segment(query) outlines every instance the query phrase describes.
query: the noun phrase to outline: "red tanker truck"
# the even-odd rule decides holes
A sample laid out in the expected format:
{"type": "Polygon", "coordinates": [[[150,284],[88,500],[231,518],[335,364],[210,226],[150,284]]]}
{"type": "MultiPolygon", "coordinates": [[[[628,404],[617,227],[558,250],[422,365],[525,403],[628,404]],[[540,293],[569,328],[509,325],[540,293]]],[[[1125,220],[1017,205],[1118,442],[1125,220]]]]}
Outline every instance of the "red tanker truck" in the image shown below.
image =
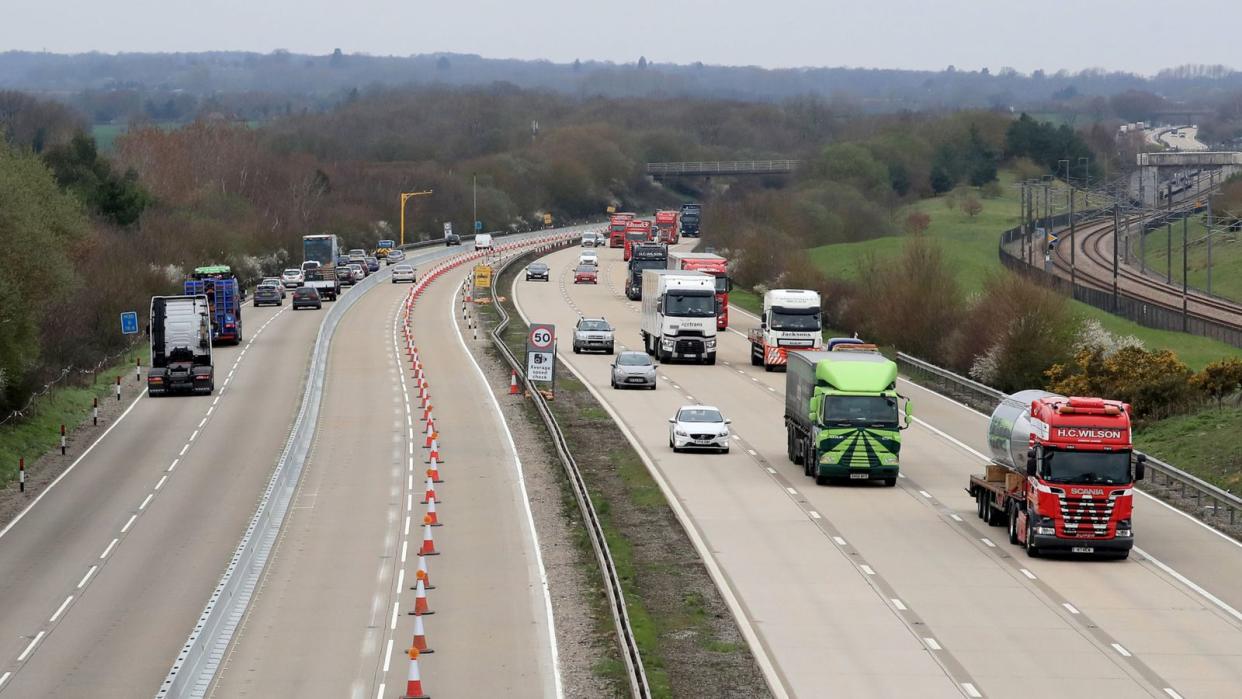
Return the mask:
{"type": "Polygon", "coordinates": [[[1010,543],[1024,547],[1031,558],[1049,552],[1125,559],[1134,545],[1132,515],[1135,483],[1144,477],[1146,457],[1132,450],[1129,406],[1119,401],[1088,397],[1067,397],[1039,390],[1027,390],[1005,397],[993,412],[987,433],[992,459],[984,474],[971,476],[967,490],[976,501],[978,516],[991,526],[1007,524],[1010,543]]]}

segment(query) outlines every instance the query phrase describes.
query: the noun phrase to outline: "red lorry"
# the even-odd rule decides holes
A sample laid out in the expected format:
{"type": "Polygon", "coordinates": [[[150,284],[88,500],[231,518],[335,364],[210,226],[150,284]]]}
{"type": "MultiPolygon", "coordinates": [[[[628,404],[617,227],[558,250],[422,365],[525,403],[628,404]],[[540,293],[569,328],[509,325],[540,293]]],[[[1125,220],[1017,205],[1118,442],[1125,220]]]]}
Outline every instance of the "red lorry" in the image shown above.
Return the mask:
{"type": "Polygon", "coordinates": [[[643,220],[630,220],[626,225],[623,241],[623,260],[627,261],[630,259],[633,246],[639,243],[650,242],[653,238],[653,230],[651,221],[643,220]]]}
{"type": "Polygon", "coordinates": [[[678,227],[679,211],[664,210],[656,212],[655,216],[656,242],[664,243],[670,245],[676,244],[679,240],[678,227]]]}
{"type": "Polygon", "coordinates": [[[728,327],[729,307],[729,300],[728,295],[731,288],[731,282],[728,276],[728,261],[719,255],[712,253],[705,253],[674,251],[668,251],[668,269],[691,271],[700,271],[716,277],[717,326],[718,330],[724,330],[728,327]]]}
{"type": "Polygon", "coordinates": [[[972,475],[967,490],[976,500],[978,516],[990,525],[1007,524],[1010,543],[1025,547],[1030,557],[1052,552],[1126,559],[1134,543],[1132,523],[1134,483],[1144,478],[1146,456],[1132,452],[1129,406],[1118,401],[1087,397],[1067,397],[1039,390],[1025,390],[1003,398],[992,415],[988,430],[988,441],[993,461],[982,475],[972,475]]]}
{"type": "Polygon", "coordinates": [[[609,248],[623,248],[627,224],[636,217],[634,213],[617,213],[611,215],[608,232],[609,248]]]}

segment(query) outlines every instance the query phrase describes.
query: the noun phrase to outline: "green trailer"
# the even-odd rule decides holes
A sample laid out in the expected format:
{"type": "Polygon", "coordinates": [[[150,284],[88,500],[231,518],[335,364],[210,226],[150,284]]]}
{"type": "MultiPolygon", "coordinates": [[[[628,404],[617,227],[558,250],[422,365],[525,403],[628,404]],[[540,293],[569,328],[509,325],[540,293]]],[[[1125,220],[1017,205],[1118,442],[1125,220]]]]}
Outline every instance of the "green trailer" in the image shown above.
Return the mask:
{"type": "Polygon", "coordinates": [[[804,466],[804,472],[822,485],[838,480],[883,481],[886,486],[895,486],[899,471],[900,431],[909,426],[911,418],[910,402],[896,392],[897,365],[868,346],[855,345],[829,352],[809,351],[789,352],[786,382],[787,455],[792,462],[804,466]],[[904,400],[905,421],[901,423],[899,405],[904,400]]]}

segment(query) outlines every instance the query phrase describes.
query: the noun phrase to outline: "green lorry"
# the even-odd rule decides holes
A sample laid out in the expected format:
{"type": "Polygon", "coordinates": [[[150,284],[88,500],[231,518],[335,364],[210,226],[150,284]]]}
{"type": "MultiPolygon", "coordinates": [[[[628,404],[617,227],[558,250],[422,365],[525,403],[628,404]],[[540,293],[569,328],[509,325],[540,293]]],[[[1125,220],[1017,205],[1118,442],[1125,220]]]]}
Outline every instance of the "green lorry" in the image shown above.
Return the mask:
{"type": "Polygon", "coordinates": [[[831,351],[800,351],[788,353],[785,420],[787,431],[787,455],[793,463],[803,465],[805,474],[822,486],[838,479],[863,481],[882,480],[889,487],[896,485],[899,468],[900,432],[910,425],[910,403],[896,392],[897,366],[872,346],[854,342],[835,345],[831,351]],[[905,424],[899,421],[899,401],[904,401],[905,424]]]}

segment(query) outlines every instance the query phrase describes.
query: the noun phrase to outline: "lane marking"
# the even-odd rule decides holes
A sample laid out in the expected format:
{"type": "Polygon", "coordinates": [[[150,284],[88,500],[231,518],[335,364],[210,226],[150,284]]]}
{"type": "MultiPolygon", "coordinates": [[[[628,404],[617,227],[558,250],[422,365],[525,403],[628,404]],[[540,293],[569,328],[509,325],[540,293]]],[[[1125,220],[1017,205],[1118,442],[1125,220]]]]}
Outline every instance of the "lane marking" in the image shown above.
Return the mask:
{"type": "Polygon", "coordinates": [[[869,576],[873,576],[877,573],[868,565],[864,564],[859,565],[860,570],[865,574],[869,576]]]}
{"type": "Polygon", "coordinates": [[[812,510],[810,511],[809,512],[809,516],[813,519],[821,519],[821,515],[816,511],[812,510]]]}
{"type": "Polygon", "coordinates": [[[900,599],[896,598],[892,598],[890,600],[896,609],[900,611],[907,611],[908,608],[904,604],[900,599]]]}
{"type": "Polygon", "coordinates": [[[402,542],[400,561],[405,564],[407,557],[408,539],[402,542]]]}
{"type": "Polygon", "coordinates": [[[160,490],[167,480],[168,476],[164,474],[157,483],[154,488],[156,491],[160,490]]]}
{"type": "Polygon", "coordinates": [[[1121,644],[1113,642],[1111,645],[1118,653],[1124,657],[1132,657],[1132,654],[1125,648],[1121,644]]]}
{"type": "Polygon", "coordinates": [[[984,544],[990,548],[996,548],[996,544],[992,542],[988,537],[982,537],[981,540],[984,544]]]}
{"type": "Polygon", "coordinates": [[[389,671],[393,648],[394,640],[389,638],[386,645],[385,660],[384,658],[383,673],[386,675],[389,671]]]}
{"type": "Polygon", "coordinates": [[[188,443],[184,445],[179,453],[179,457],[184,456],[190,445],[188,443]]]}
{"type": "Polygon", "coordinates": [[[179,457],[178,459],[174,459],[172,463],[170,465],[166,471],[170,473],[175,469],[179,462],[179,457]]]}
{"type": "Polygon", "coordinates": [[[125,534],[134,523],[136,519],[137,515],[132,513],[130,517],[126,523],[121,529],[121,533],[125,534]]]}
{"type": "Polygon", "coordinates": [[[1070,614],[1077,615],[1081,613],[1078,609],[1071,604],[1067,602],[1063,602],[1062,605],[1070,614]]]}
{"type": "Polygon", "coordinates": [[[1020,572],[1029,579],[1036,580],[1038,577],[1029,570],[1025,568],[1019,568],[1020,572]]]}
{"type": "Polygon", "coordinates": [[[49,623],[55,623],[60,616],[65,610],[75,597],[73,595],[69,595],[57,609],[49,619],[49,623]]]}
{"type": "Polygon", "coordinates": [[[963,520],[960,516],[954,513],[950,513],[950,518],[957,522],[962,522],[963,520]]]}
{"type": "Polygon", "coordinates": [[[204,417],[200,422],[198,426],[200,429],[204,426],[207,421],[207,417],[204,417]]]}
{"type": "Polygon", "coordinates": [[[932,495],[928,492],[924,490],[919,490],[918,492],[925,498],[931,499],[932,495]]]}
{"type": "Polygon", "coordinates": [[[148,504],[154,496],[154,493],[149,493],[139,506],[139,511],[143,511],[148,504]]]}
{"type": "Polygon", "coordinates": [[[964,682],[961,685],[966,694],[973,699],[981,699],[982,695],[976,687],[972,683],[964,682]]]}
{"type": "MultiPolygon", "coordinates": [[[[397,623],[399,607],[399,602],[394,602],[391,616],[390,625],[390,630],[395,630],[397,623]]],[[[389,643],[392,643],[392,639],[389,639],[389,643]]]]}
{"type": "Polygon", "coordinates": [[[106,547],[105,550],[100,554],[99,559],[106,559],[118,542],[120,540],[114,537],[106,547]]]}
{"type": "MultiPolygon", "coordinates": [[[[1172,688],[1167,687],[1162,690],[1173,699],[1183,699],[1181,695],[1172,688]]],[[[0,678],[0,684],[4,683],[3,682],[3,678],[0,678]]]]}
{"type": "Polygon", "coordinates": [[[785,490],[791,495],[797,496],[799,492],[795,489],[791,487],[786,487],[785,490]]]}
{"type": "Polygon", "coordinates": [[[839,546],[844,547],[848,545],[845,539],[839,536],[833,536],[833,541],[839,546]]]}
{"type": "Polygon", "coordinates": [[[937,651],[942,649],[939,643],[933,638],[928,637],[924,637],[923,639],[926,645],[932,650],[937,651]]]}
{"type": "Polygon", "coordinates": [[[0,687],[11,677],[11,672],[5,671],[0,677],[0,687]]]}
{"type": "Polygon", "coordinates": [[[83,588],[96,571],[98,567],[97,565],[92,565],[87,571],[81,579],[77,585],[77,589],[83,588]]]}
{"type": "Polygon", "coordinates": [[[17,658],[17,662],[24,662],[26,659],[45,635],[47,631],[39,631],[27,646],[17,658]]]}
{"type": "Polygon", "coordinates": [[[190,437],[188,441],[192,442],[196,439],[199,434],[200,431],[196,429],[197,430],[194,430],[190,437]]]}

